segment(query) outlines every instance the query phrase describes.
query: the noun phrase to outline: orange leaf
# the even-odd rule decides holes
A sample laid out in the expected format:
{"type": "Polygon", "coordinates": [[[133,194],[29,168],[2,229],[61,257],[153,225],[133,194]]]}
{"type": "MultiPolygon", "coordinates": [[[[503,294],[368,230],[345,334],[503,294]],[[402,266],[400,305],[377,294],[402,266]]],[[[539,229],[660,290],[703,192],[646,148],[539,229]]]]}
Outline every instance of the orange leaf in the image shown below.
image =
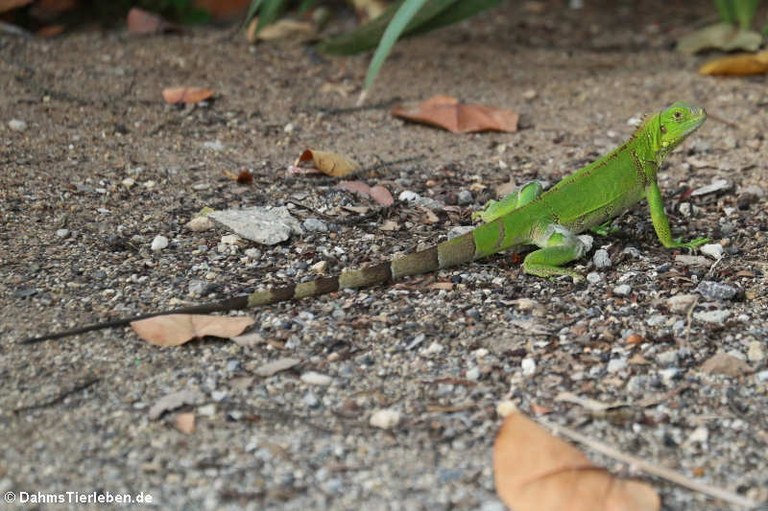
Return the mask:
{"type": "Polygon", "coordinates": [[[398,117],[443,128],[454,133],[462,133],[486,131],[516,132],[519,118],[518,114],[510,110],[500,109],[477,104],[462,104],[454,97],[438,95],[426,100],[415,107],[409,108],[398,106],[392,110],[392,114],[398,117]]]}
{"type": "Polygon", "coordinates": [[[521,413],[515,412],[506,418],[497,436],[494,446],[494,471],[496,490],[502,501],[512,510],[524,511],[659,511],[660,499],[653,488],[643,482],[616,478],[604,469],[593,465],[579,450],[550,434],[544,429],[521,413]]]}
{"type": "Polygon", "coordinates": [[[211,98],[214,94],[213,90],[207,88],[193,87],[169,87],[162,90],[164,101],[169,104],[177,104],[181,103],[188,104],[193,104],[201,102],[211,98]]]}
{"type": "Polygon", "coordinates": [[[341,177],[357,170],[360,168],[358,164],[352,160],[342,155],[331,152],[306,149],[299,157],[294,164],[294,167],[298,167],[301,163],[311,161],[316,169],[332,177],[341,177]]]}
{"type": "Polygon", "coordinates": [[[131,328],[145,341],[160,346],[178,346],[196,338],[211,336],[229,338],[239,335],[250,325],[254,323],[253,318],[243,317],[234,317],[184,314],[168,314],[131,322],[131,328]]]}
{"type": "Polygon", "coordinates": [[[700,67],[699,73],[703,75],[734,76],[743,76],[768,73],[768,51],[763,51],[755,54],[743,54],[719,58],[709,61],[700,67]]]}
{"type": "Polygon", "coordinates": [[[30,0],[0,0],[0,13],[1,13],[25,6],[33,2],[30,0]]]}
{"type": "Polygon", "coordinates": [[[136,7],[134,7],[129,10],[126,21],[129,32],[136,34],[155,34],[175,30],[175,26],[156,14],[150,12],[136,7]]]}

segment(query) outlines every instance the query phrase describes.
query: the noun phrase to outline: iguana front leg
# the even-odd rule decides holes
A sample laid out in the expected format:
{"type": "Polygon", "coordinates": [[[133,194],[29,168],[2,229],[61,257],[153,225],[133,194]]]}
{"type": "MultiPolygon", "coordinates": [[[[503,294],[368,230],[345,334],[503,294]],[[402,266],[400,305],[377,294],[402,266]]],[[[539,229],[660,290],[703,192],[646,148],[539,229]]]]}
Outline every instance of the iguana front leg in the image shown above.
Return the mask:
{"type": "Polygon", "coordinates": [[[532,181],[504,197],[500,201],[490,200],[484,205],[483,209],[472,214],[472,220],[481,220],[486,223],[488,223],[532,201],[541,195],[543,187],[539,181],[532,181]]]}
{"type": "Polygon", "coordinates": [[[668,218],[665,212],[663,200],[658,184],[654,181],[647,186],[646,191],[646,197],[649,205],[652,222],[658,238],[665,248],[696,248],[710,241],[709,238],[704,237],[696,238],[687,242],[681,242],[679,239],[675,240],[672,237],[668,218]]]}
{"type": "Polygon", "coordinates": [[[531,241],[540,247],[526,256],[523,263],[523,269],[525,273],[543,277],[562,275],[571,276],[575,282],[583,280],[582,275],[575,271],[560,266],[582,257],[591,248],[591,244],[564,227],[556,224],[551,224],[541,229],[535,229],[531,241]]]}

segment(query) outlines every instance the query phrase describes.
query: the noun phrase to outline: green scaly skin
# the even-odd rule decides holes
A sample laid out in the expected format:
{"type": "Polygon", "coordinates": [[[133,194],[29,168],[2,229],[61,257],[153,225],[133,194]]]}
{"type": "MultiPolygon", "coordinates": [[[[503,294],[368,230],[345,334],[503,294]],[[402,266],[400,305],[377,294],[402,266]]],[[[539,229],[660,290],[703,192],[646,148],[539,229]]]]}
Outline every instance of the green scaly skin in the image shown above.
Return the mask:
{"type": "Polygon", "coordinates": [[[259,291],[219,302],[148,314],[90,325],[67,331],[29,339],[21,342],[38,342],[128,324],[133,321],[160,315],[179,313],[204,313],[242,309],[289,300],[330,293],[343,288],[357,288],[394,281],[410,275],[416,275],[453,267],[510,249],[532,245],[538,248],[525,257],[522,269],[526,273],[542,277],[568,275],[579,281],[581,274],[562,266],[583,256],[590,247],[576,235],[587,230],[604,228],[610,220],[620,215],[643,199],[647,200],[653,225],[659,239],[666,248],[695,248],[707,242],[706,237],[684,242],[673,239],[657,181],[657,171],[668,154],[702,125],[707,116],[703,109],[679,101],[666,109],[647,117],[629,140],[603,157],[568,176],[543,194],[539,183],[529,184],[498,202],[492,200],[485,210],[477,214],[485,223],[465,234],[429,248],[369,267],[345,270],[338,275],[259,291]]]}

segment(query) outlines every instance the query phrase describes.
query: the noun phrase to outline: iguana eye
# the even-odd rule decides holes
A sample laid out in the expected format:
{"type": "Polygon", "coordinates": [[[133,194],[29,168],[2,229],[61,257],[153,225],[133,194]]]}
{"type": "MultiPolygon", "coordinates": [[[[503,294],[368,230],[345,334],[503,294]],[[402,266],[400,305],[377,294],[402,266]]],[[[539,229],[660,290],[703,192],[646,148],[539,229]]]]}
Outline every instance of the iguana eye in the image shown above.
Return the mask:
{"type": "Polygon", "coordinates": [[[682,113],[679,111],[675,111],[673,114],[674,119],[676,120],[680,120],[682,116],[682,113]]]}

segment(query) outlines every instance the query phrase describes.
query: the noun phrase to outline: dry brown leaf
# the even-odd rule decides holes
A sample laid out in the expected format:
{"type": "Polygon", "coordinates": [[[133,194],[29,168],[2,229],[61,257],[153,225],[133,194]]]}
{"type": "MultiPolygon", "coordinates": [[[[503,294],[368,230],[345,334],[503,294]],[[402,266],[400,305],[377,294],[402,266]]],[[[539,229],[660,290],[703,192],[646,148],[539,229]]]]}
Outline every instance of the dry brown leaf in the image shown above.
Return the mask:
{"type": "Polygon", "coordinates": [[[167,21],[160,16],[145,10],[133,6],[129,11],[126,20],[128,31],[134,34],[156,34],[175,30],[178,28],[167,21]]]}
{"type": "Polygon", "coordinates": [[[250,0],[193,0],[193,6],[206,12],[216,21],[233,21],[244,17],[250,4],[250,0]]]}
{"type": "Polygon", "coordinates": [[[214,91],[208,88],[192,87],[171,87],[163,89],[162,94],[166,103],[171,104],[177,104],[181,103],[188,104],[195,104],[209,99],[214,95],[214,91]]]}
{"type": "Polygon", "coordinates": [[[394,204],[394,198],[386,187],[378,185],[372,187],[361,181],[342,181],[336,186],[338,188],[370,197],[378,204],[383,206],[388,207],[394,204]]]}
{"type": "Polygon", "coordinates": [[[6,12],[17,8],[25,6],[33,2],[31,0],[0,0],[0,13],[6,12]]]}
{"type": "Polygon", "coordinates": [[[173,422],[176,429],[182,433],[186,434],[190,434],[194,433],[195,429],[195,414],[191,412],[184,412],[176,415],[173,422]]]}
{"type": "Polygon", "coordinates": [[[755,54],[744,54],[719,58],[709,61],[700,67],[699,73],[703,75],[726,76],[744,76],[768,73],[768,51],[763,51],[755,54]]]}
{"type": "Polygon", "coordinates": [[[514,412],[506,418],[497,436],[494,446],[494,474],[497,493],[505,504],[516,511],[657,511],[661,508],[659,496],[653,488],[643,482],[616,478],[604,469],[594,465],[579,450],[550,434],[536,423],[519,412],[514,412]]]}
{"type": "Polygon", "coordinates": [[[315,25],[309,21],[298,20],[286,18],[281,19],[263,28],[260,32],[256,33],[256,29],[258,25],[258,18],[254,18],[249,25],[246,32],[247,40],[251,43],[255,43],[259,41],[271,41],[280,40],[297,43],[303,43],[311,41],[317,38],[317,31],[315,25]]]}
{"type": "Polygon", "coordinates": [[[160,346],[177,346],[185,343],[193,339],[209,336],[229,338],[239,335],[249,326],[255,322],[252,318],[244,317],[234,317],[184,314],[168,314],[131,322],[131,328],[145,341],[160,346]]]}
{"type": "Polygon", "coordinates": [[[311,161],[314,168],[329,176],[336,177],[342,177],[355,171],[360,168],[358,164],[352,160],[342,155],[332,152],[306,149],[299,157],[293,165],[300,168],[300,164],[311,161]]]}
{"type": "Polygon", "coordinates": [[[411,108],[397,106],[392,110],[392,114],[398,117],[443,128],[454,133],[463,133],[487,131],[517,132],[519,115],[511,110],[499,109],[477,104],[462,104],[454,97],[437,95],[411,108]]]}
{"type": "Polygon", "coordinates": [[[35,36],[42,38],[52,38],[57,36],[61,34],[65,31],[65,27],[62,25],[58,25],[54,24],[42,27],[35,32],[35,36]]]}

